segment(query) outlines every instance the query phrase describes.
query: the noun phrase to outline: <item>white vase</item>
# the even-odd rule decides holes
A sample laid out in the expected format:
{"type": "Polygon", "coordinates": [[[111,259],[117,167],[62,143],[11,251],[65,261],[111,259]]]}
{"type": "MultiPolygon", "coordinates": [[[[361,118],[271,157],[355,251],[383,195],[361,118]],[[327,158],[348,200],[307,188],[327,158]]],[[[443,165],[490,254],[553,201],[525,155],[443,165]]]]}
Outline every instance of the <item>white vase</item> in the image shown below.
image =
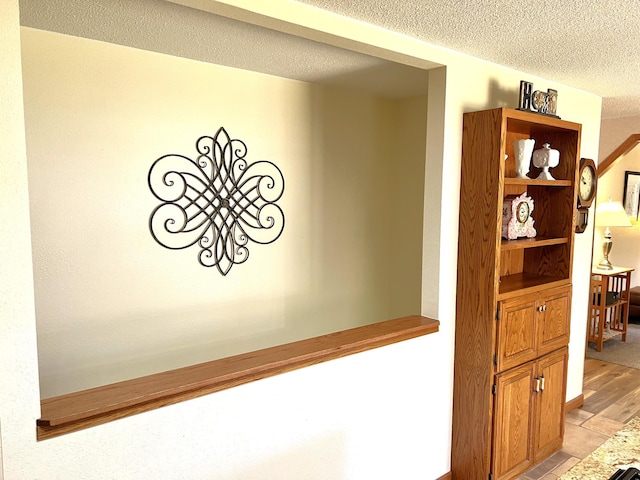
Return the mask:
{"type": "Polygon", "coordinates": [[[535,139],[522,139],[514,141],[514,149],[516,170],[517,178],[528,178],[527,174],[529,171],[533,150],[535,143],[535,139]]]}
{"type": "Polygon", "coordinates": [[[550,144],[545,143],[542,148],[533,152],[533,164],[536,168],[540,168],[543,170],[536,179],[547,180],[556,180],[550,173],[548,168],[556,168],[559,164],[559,151],[555,149],[550,148],[550,144]]]}

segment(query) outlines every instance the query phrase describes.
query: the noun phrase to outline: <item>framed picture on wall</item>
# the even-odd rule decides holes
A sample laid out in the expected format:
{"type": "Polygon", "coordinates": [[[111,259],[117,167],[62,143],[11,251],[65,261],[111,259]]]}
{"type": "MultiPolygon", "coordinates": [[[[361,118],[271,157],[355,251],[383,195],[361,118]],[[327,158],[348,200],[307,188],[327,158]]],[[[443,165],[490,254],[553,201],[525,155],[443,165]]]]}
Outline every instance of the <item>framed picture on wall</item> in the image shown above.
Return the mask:
{"type": "Polygon", "coordinates": [[[640,172],[626,171],[625,176],[623,196],[624,207],[627,215],[637,221],[639,216],[640,202],[640,172]]]}

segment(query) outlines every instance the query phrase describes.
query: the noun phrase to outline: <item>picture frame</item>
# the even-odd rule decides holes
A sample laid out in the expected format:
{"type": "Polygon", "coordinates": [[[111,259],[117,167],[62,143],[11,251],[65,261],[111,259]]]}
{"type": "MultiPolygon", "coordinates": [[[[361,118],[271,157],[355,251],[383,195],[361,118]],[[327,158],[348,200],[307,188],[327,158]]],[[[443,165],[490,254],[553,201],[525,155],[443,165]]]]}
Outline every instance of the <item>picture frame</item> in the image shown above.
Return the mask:
{"type": "Polygon", "coordinates": [[[630,171],[625,171],[625,176],[623,194],[623,204],[625,211],[629,217],[636,221],[639,219],[640,207],[640,172],[630,171]]]}

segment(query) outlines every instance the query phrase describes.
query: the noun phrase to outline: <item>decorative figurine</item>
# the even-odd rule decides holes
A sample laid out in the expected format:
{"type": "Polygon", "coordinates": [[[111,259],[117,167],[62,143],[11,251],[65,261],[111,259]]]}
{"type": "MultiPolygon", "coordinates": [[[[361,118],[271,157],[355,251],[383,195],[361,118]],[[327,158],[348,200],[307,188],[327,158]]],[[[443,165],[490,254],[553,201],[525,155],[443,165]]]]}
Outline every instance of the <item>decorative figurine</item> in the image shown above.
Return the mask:
{"type": "Polygon", "coordinates": [[[511,240],[523,237],[532,238],[538,234],[533,226],[535,220],[530,216],[534,209],[534,203],[532,198],[525,193],[518,195],[510,195],[506,197],[503,202],[502,221],[501,233],[503,238],[511,240]]]}
{"type": "Polygon", "coordinates": [[[521,80],[520,83],[518,110],[529,111],[557,118],[561,118],[556,115],[558,98],[558,92],[553,89],[549,89],[545,92],[538,90],[533,91],[533,83],[521,80]]]}
{"type": "Polygon", "coordinates": [[[545,180],[556,180],[549,172],[549,168],[556,168],[559,164],[559,151],[555,149],[550,148],[550,144],[545,143],[542,148],[533,152],[533,164],[536,168],[540,168],[543,170],[536,179],[545,180]]]}

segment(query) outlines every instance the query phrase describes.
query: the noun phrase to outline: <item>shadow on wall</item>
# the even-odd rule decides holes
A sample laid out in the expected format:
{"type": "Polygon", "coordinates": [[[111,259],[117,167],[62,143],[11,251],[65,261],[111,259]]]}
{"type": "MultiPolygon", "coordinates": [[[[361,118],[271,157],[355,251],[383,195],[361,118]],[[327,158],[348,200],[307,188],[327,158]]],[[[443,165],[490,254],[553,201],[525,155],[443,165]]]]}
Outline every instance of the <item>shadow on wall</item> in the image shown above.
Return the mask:
{"type": "Polygon", "coordinates": [[[491,79],[489,82],[487,99],[477,104],[470,104],[465,105],[464,110],[466,112],[472,112],[487,109],[487,105],[491,105],[495,108],[503,107],[508,108],[515,108],[518,106],[519,88],[519,84],[512,87],[514,88],[503,88],[496,79],[491,79]]]}
{"type": "Polygon", "coordinates": [[[39,342],[48,349],[45,353],[49,359],[41,369],[40,387],[44,398],[210,361],[345,329],[344,311],[350,309],[355,299],[365,304],[368,299],[324,298],[314,307],[305,296],[283,298],[248,296],[246,300],[239,302],[217,302],[207,305],[191,306],[180,309],[165,308],[155,311],[139,312],[134,316],[123,314],[93,315],[89,323],[85,317],[68,323],[65,330],[39,334],[39,342]],[[97,325],[109,325],[97,335],[95,331],[97,325]],[[215,316],[218,309],[225,312],[224,317],[215,316]],[[318,320],[320,311],[323,321],[318,320]],[[86,359],[83,363],[76,359],[86,359]]]}
{"type": "Polygon", "coordinates": [[[352,90],[308,84],[85,39],[29,29],[23,32],[23,72],[41,391],[43,398],[410,314],[420,313],[422,232],[427,104],[425,96],[394,100],[352,90]],[[286,187],[280,203],[287,221],[282,235],[273,245],[252,245],[248,262],[235,266],[226,277],[197,263],[197,249],[168,250],[155,243],[148,230],[148,218],[157,202],[147,187],[147,175],[153,160],[170,153],[193,157],[195,139],[212,134],[221,126],[248,145],[248,162],[268,159],[283,171],[286,187]]]}

